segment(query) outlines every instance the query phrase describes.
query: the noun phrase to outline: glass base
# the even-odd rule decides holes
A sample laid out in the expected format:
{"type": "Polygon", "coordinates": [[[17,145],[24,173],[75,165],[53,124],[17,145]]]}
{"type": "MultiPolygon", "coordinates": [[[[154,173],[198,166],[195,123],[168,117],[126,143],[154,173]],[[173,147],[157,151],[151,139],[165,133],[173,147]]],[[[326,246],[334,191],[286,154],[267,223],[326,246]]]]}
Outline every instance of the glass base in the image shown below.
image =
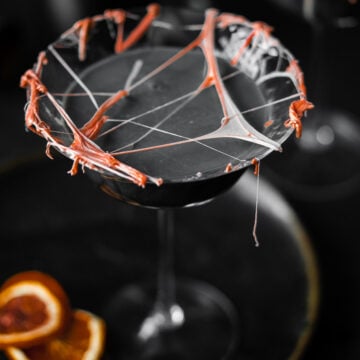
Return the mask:
{"type": "Polygon", "coordinates": [[[164,307],[156,305],[156,286],[129,285],[117,293],[106,307],[104,316],[108,327],[108,345],[111,359],[132,360],[155,360],[160,359],[185,360],[221,360],[229,360],[237,345],[239,334],[236,310],[228,298],[218,290],[210,285],[195,281],[179,281],[176,285],[176,303],[169,307],[169,311],[164,311],[164,307]]]}

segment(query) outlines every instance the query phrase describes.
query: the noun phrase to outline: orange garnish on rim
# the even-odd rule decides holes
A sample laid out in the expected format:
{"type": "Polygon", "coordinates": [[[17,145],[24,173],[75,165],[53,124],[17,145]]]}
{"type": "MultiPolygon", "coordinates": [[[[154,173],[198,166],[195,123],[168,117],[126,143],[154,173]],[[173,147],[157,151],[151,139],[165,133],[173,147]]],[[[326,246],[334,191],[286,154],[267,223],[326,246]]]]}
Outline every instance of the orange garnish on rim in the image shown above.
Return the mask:
{"type": "Polygon", "coordinates": [[[59,337],[41,345],[23,350],[13,347],[6,348],[6,354],[10,360],[98,360],[102,355],[104,349],[105,331],[105,325],[102,319],[99,318],[91,313],[81,310],[75,310],[73,313],[73,319],[67,331],[59,337]]]}
{"type": "Polygon", "coordinates": [[[55,337],[59,334],[63,332],[68,325],[71,314],[71,309],[67,295],[59,283],[52,277],[43,273],[35,271],[28,271],[16,274],[7,280],[0,289],[0,348],[4,349],[10,346],[25,348],[36,345],[55,337]]]}

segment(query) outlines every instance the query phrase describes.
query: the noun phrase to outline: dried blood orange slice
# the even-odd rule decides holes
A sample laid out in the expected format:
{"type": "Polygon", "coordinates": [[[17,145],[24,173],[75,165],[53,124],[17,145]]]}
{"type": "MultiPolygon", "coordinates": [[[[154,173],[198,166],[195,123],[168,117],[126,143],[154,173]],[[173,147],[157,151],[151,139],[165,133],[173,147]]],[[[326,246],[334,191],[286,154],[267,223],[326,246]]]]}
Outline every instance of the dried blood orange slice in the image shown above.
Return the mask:
{"type": "Polygon", "coordinates": [[[43,344],[23,350],[14,347],[10,347],[5,350],[9,359],[14,360],[96,360],[100,359],[103,353],[105,340],[105,325],[102,319],[89,312],[82,310],[75,310],[73,313],[73,319],[69,327],[66,332],[57,338],[43,344]]]}
{"type": "Polygon", "coordinates": [[[71,309],[68,298],[62,287],[53,277],[38,271],[28,271],[16,274],[7,280],[0,289],[0,348],[5,348],[9,346],[14,346],[24,348],[30,347],[41,343],[54,337],[63,332],[69,322],[71,314],[71,309]]]}

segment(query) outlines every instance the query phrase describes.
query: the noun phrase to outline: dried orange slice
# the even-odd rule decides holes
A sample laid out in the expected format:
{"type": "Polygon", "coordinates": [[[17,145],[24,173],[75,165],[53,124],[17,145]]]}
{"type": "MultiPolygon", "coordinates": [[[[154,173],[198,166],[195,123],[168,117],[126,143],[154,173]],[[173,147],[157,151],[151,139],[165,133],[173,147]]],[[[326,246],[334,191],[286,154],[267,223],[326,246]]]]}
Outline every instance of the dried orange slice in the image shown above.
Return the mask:
{"type": "Polygon", "coordinates": [[[67,331],[59,337],[41,345],[23,350],[14,347],[10,347],[5,350],[9,359],[14,360],[99,360],[103,354],[105,338],[105,325],[102,319],[89,312],[82,310],[75,310],[73,313],[73,319],[67,331]]]}
{"type": "Polygon", "coordinates": [[[0,348],[5,348],[9,346],[14,346],[24,348],[30,347],[41,343],[56,336],[64,331],[69,322],[71,314],[71,310],[68,298],[61,285],[52,277],[41,272],[33,271],[29,271],[16,274],[7,280],[0,289],[0,348]]]}

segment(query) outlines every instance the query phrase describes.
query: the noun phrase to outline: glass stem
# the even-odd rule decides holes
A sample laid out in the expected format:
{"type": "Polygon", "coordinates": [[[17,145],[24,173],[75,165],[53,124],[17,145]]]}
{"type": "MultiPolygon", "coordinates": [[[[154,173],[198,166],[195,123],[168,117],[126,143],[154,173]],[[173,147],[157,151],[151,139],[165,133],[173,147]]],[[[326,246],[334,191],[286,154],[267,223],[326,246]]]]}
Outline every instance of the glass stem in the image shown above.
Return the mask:
{"type": "Polygon", "coordinates": [[[172,306],[175,305],[176,291],[175,287],[174,262],[174,215],[172,209],[157,209],[158,225],[159,249],[158,277],[156,306],[164,312],[168,312],[170,316],[172,306]]]}
{"type": "Polygon", "coordinates": [[[157,209],[158,222],[159,250],[157,290],[155,302],[152,310],[142,324],[139,331],[138,336],[141,341],[146,341],[157,336],[162,331],[172,330],[181,326],[185,320],[183,309],[176,303],[176,286],[173,266],[174,258],[174,232],[173,211],[170,209],[157,209]]]}

